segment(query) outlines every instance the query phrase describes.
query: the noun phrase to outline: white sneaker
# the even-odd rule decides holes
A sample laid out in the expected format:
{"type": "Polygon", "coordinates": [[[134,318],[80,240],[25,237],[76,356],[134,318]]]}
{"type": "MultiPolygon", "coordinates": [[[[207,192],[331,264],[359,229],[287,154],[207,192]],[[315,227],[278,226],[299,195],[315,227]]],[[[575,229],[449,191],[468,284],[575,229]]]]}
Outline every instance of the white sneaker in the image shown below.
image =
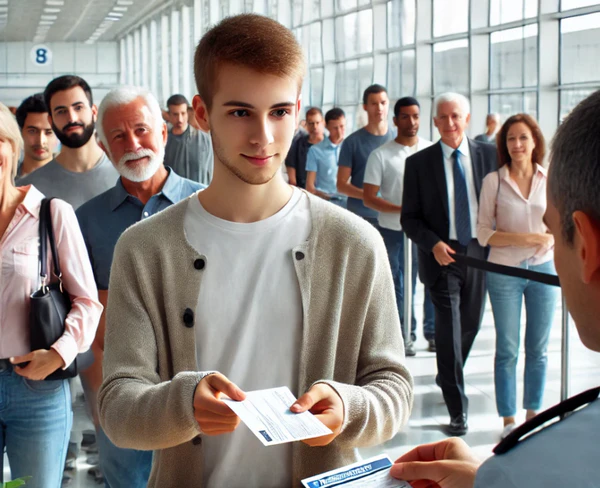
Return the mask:
{"type": "Polygon", "coordinates": [[[503,430],[501,434],[501,439],[504,439],[517,427],[515,423],[511,423],[507,425],[506,425],[503,430]]]}

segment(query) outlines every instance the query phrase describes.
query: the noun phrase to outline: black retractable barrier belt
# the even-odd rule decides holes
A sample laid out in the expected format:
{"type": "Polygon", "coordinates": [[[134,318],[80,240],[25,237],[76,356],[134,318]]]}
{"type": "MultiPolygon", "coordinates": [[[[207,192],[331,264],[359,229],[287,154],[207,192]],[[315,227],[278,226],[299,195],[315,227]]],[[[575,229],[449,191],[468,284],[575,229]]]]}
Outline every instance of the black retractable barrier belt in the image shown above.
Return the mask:
{"type": "Polygon", "coordinates": [[[457,262],[466,264],[467,266],[476,268],[482,270],[534,281],[549,285],[560,287],[559,276],[536,272],[530,270],[502,265],[458,254],[451,255],[457,262]]]}

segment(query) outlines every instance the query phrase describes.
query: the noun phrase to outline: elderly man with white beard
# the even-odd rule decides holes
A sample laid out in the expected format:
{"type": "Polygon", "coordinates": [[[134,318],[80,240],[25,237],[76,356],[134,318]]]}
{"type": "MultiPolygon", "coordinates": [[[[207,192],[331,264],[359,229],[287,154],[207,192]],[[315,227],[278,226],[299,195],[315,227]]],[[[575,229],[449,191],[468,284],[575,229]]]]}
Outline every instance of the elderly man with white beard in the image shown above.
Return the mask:
{"type": "MultiPolygon", "coordinates": [[[[136,87],[120,87],[107,94],[99,106],[96,125],[100,146],[121,176],[114,187],[87,202],[78,209],[77,215],[91,261],[100,300],[106,308],[110,271],[115,246],[121,234],[130,226],[197,192],[205,186],[178,176],[164,160],[167,131],[158,102],[149,91],[136,87]]],[[[126,487],[131,488],[146,487],[152,460],[152,452],[118,448],[106,437],[94,415],[100,458],[100,467],[110,488],[126,487]]],[[[104,344],[105,318],[103,314],[93,346],[96,361],[86,373],[90,379],[95,396],[102,382],[102,363],[104,344]]]]}

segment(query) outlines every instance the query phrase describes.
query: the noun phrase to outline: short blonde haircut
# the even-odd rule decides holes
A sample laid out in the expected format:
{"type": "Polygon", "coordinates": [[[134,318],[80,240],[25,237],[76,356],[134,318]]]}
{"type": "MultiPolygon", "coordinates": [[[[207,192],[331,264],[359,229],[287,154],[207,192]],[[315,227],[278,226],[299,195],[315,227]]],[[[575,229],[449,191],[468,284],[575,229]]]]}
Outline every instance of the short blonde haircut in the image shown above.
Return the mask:
{"type": "Polygon", "coordinates": [[[15,118],[11,111],[4,104],[0,103],[0,137],[9,141],[13,149],[13,156],[11,164],[11,172],[13,183],[17,172],[18,161],[23,147],[23,142],[19,127],[15,118]]]}
{"type": "Polygon", "coordinates": [[[263,74],[269,74],[292,79],[298,82],[298,95],[300,94],[305,71],[305,61],[302,49],[292,32],[281,24],[267,17],[255,14],[243,14],[226,18],[207,32],[198,43],[194,59],[194,75],[199,95],[210,110],[216,88],[218,72],[222,65],[228,64],[246,67],[263,74]]]}

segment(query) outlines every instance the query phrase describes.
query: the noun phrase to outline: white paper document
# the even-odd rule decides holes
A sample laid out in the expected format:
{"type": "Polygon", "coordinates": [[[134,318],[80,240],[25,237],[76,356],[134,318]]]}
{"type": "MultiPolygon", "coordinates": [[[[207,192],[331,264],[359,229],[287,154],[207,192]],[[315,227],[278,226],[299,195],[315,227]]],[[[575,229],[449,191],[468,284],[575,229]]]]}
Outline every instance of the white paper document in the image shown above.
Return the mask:
{"type": "Polygon", "coordinates": [[[328,435],[333,432],[321,422],[311,412],[295,413],[291,412],[290,408],[296,400],[289,388],[285,387],[276,388],[246,392],[246,399],[240,402],[232,400],[226,397],[222,399],[240,418],[264,445],[268,446],[328,435]]]}
{"type": "Polygon", "coordinates": [[[341,486],[345,488],[351,487],[370,488],[410,488],[409,483],[391,477],[389,473],[392,463],[390,459],[387,455],[382,455],[359,462],[315,476],[302,480],[302,484],[306,488],[336,487],[341,486]]]}

